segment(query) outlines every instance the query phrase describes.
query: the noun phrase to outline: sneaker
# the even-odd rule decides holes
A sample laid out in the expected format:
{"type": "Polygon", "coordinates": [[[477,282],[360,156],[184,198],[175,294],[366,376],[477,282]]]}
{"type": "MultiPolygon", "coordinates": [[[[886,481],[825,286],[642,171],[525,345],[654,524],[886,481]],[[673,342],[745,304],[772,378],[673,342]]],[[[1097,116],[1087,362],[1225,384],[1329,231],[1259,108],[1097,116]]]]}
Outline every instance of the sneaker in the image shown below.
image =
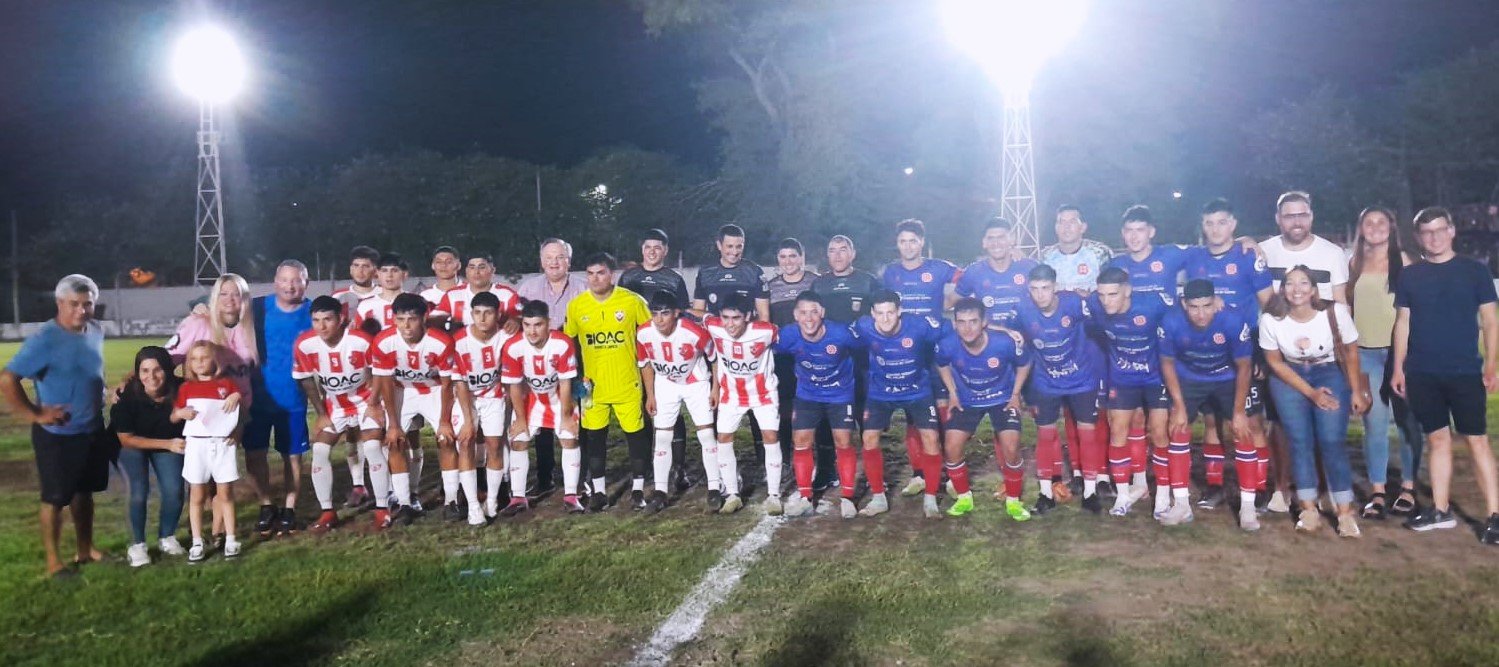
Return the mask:
{"type": "Polygon", "coordinates": [[[1290,513],[1290,505],[1281,491],[1277,490],[1271,494],[1266,506],[1269,512],[1278,513],[1290,513]]]}
{"type": "Polygon", "coordinates": [[[411,525],[417,517],[417,512],[411,505],[401,505],[394,511],[393,522],[405,526],[411,525]]]}
{"type": "Polygon", "coordinates": [[[1347,538],[1357,538],[1361,537],[1361,531],[1355,517],[1352,513],[1339,515],[1337,525],[1337,532],[1340,537],[1347,538]]]}
{"type": "Polygon", "coordinates": [[[485,525],[487,521],[484,511],[480,505],[476,503],[470,503],[467,514],[467,522],[470,526],[477,527],[485,525]]]}
{"type": "Polygon", "coordinates": [[[146,543],[142,542],[141,543],[133,544],[127,548],[127,555],[129,566],[133,568],[142,567],[151,563],[146,543]]]}
{"type": "Polygon", "coordinates": [[[1315,510],[1302,509],[1298,514],[1295,526],[1295,531],[1309,534],[1318,532],[1322,525],[1322,518],[1319,512],[1315,510]]]}
{"type": "Polygon", "coordinates": [[[724,497],[721,491],[714,489],[707,492],[707,513],[716,513],[720,511],[724,504],[724,497]]]}
{"type": "Polygon", "coordinates": [[[869,517],[876,516],[885,513],[889,511],[889,505],[887,497],[883,494],[873,494],[863,509],[858,512],[858,516],[869,517]]]}
{"type": "Polygon", "coordinates": [[[1109,511],[1110,515],[1116,517],[1123,517],[1127,515],[1133,503],[1131,499],[1131,494],[1127,493],[1116,495],[1114,504],[1109,511]]]}
{"type": "Polygon", "coordinates": [[[643,511],[646,507],[646,503],[643,490],[635,490],[631,492],[631,506],[634,511],[643,511]]]}
{"type": "Polygon", "coordinates": [[[917,476],[913,476],[902,490],[901,495],[907,497],[913,497],[924,492],[926,487],[924,478],[917,476]]]}
{"type": "Polygon", "coordinates": [[[771,495],[766,498],[763,504],[765,512],[768,516],[779,516],[783,514],[784,510],[782,502],[778,496],[771,495]]]}
{"type": "Polygon", "coordinates": [[[1240,528],[1247,532],[1254,532],[1259,530],[1261,526],[1258,517],[1259,513],[1256,507],[1252,505],[1245,505],[1239,509],[1239,520],[1240,528]]]}
{"type": "Polygon", "coordinates": [[[291,508],[283,508],[278,511],[278,517],[276,523],[276,533],[279,535],[288,536],[293,535],[300,529],[296,517],[295,510],[291,508]]]}
{"type": "Polygon", "coordinates": [[[373,513],[373,526],[376,531],[383,531],[392,525],[392,515],[388,508],[377,508],[373,513]]]}
{"type": "Polygon", "coordinates": [[[609,507],[608,499],[605,493],[601,492],[589,494],[588,508],[591,513],[600,513],[606,511],[609,507]]]}
{"type": "Polygon", "coordinates": [[[566,513],[571,514],[583,514],[588,511],[579,501],[577,495],[566,495],[563,499],[563,507],[566,513]]]}
{"type": "Polygon", "coordinates": [[[935,495],[923,495],[923,514],[926,519],[941,519],[943,516],[939,506],[935,495]]]}
{"type": "Polygon", "coordinates": [[[1222,486],[1208,486],[1202,496],[1196,504],[1199,509],[1210,510],[1217,509],[1224,501],[1224,494],[1222,486]]]}
{"type": "Polygon", "coordinates": [[[840,498],[839,507],[841,517],[845,519],[852,519],[858,516],[858,511],[852,499],[848,498],[840,498]]]}
{"type": "Polygon", "coordinates": [[[741,497],[735,493],[724,498],[722,506],[717,513],[724,514],[731,514],[740,510],[744,505],[741,497]]]}
{"type": "Polygon", "coordinates": [[[1174,503],[1160,519],[1160,522],[1166,526],[1176,526],[1191,523],[1194,519],[1191,503],[1183,501],[1174,503]]]}
{"type": "Polygon", "coordinates": [[[179,542],[175,536],[168,536],[158,540],[158,547],[163,555],[176,556],[182,556],[186,554],[186,551],[179,542]]]}
{"type": "Polygon", "coordinates": [[[316,534],[323,534],[332,530],[336,525],[338,520],[335,512],[331,510],[324,510],[316,521],[308,527],[309,532],[316,534]]]}
{"type": "Polygon", "coordinates": [[[653,492],[647,502],[645,512],[650,515],[657,514],[666,508],[667,504],[667,493],[660,491],[653,492]]]}
{"type": "Polygon", "coordinates": [[[813,506],[810,500],[797,493],[785,502],[783,515],[791,517],[801,517],[806,516],[813,511],[813,506]]]}
{"type": "Polygon", "coordinates": [[[194,542],[188,553],[187,559],[188,563],[193,564],[200,563],[206,559],[207,554],[207,550],[205,546],[202,542],[194,542]]]}
{"type": "Polygon", "coordinates": [[[1417,512],[1404,522],[1405,527],[1418,532],[1424,532],[1432,530],[1455,528],[1457,524],[1456,517],[1449,511],[1441,511],[1433,507],[1420,507],[1417,512]]]}
{"type": "Polygon", "coordinates": [[[455,522],[465,520],[465,511],[459,506],[457,502],[449,502],[444,505],[443,512],[443,517],[446,522],[455,522]]]}
{"type": "Polygon", "coordinates": [[[259,513],[254,529],[257,534],[262,537],[269,537],[273,531],[275,521],[278,515],[277,509],[273,506],[268,504],[260,506],[259,513]]]}
{"type": "Polygon", "coordinates": [[[673,480],[673,485],[678,494],[684,494],[697,484],[697,479],[679,468],[673,480]]]}
{"type": "Polygon", "coordinates": [[[425,512],[423,505],[417,495],[413,493],[409,507],[419,516],[424,514],[425,512]]]}
{"type": "Polygon", "coordinates": [[[954,517],[963,516],[971,512],[975,509],[971,493],[958,495],[953,505],[947,510],[947,514],[954,517]]]}
{"type": "Polygon", "coordinates": [[[1031,519],[1031,514],[1019,499],[1012,498],[1008,498],[1005,502],[1006,513],[1014,520],[1018,522],[1023,522],[1031,519]]]}
{"type": "Polygon", "coordinates": [[[361,509],[366,506],[373,503],[373,496],[369,493],[365,486],[354,486],[350,491],[346,500],[346,508],[353,509],[361,509]]]}
{"type": "Polygon", "coordinates": [[[1499,514],[1495,514],[1489,516],[1484,529],[1480,536],[1480,540],[1483,544],[1490,545],[1499,545],[1499,514]]]}
{"type": "Polygon", "coordinates": [[[1037,499],[1035,504],[1031,509],[1031,513],[1038,516],[1045,515],[1057,507],[1057,503],[1054,498],[1046,496],[1042,496],[1037,499]]]}
{"type": "Polygon", "coordinates": [[[226,541],[223,551],[223,554],[226,559],[232,559],[238,557],[241,552],[241,544],[236,540],[226,541]]]}
{"type": "Polygon", "coordinates": [[[527,499],[523,497],[513,497],[507,506],[499,512],[500,516],[507,517],[514,517],[530,509],[529,503],[527,499]]]}
{"type": "Polygon", "coordinates": [[[1084,510],[1096,515],[1102,514],[1102,505],[1101,496],[1096,493],[1094,495],[1082,497],[1081,505],[1084,510]]]}

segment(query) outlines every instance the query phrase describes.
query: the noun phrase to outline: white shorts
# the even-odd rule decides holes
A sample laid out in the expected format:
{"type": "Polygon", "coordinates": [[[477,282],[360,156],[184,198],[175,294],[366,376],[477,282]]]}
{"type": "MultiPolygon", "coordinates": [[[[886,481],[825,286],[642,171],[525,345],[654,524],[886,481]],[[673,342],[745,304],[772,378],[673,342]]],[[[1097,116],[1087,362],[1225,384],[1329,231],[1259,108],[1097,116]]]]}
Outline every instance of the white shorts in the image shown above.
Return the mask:
{"type": "Polygon", "coordinates": [[[324,429],[325,432],[337,435],[353,429],[361,431],[376,430],[384,430],[385,423],[375,421],[368,416],[368,404],[359,407],[355,414],[330,414],[331,426],[324,429]]]}
{"type": "Polygon", "coordinates": [[[400,424],[402,432],[410,432],[416,424],[416,417],[421,417],[424,424],[429,425],[435,430],[441,422],[439,415],[441,404],[441,392],[435,389],[425,394],[420,393],[412,388],[408,387],[403,389],[402,406],[402,412],[400,418],[400,424]]]}
{"type": "MultiPolygon", "coordinates": [[[[474,399],[474,409],[478,423],[478,436],[487,437],[504,437],[506,433],[506,425],[508,420],[509,402],[501,398],[475,397],[474,399]]],[[[452,411],[452,421],[455,433],[464,425],[464,412],[460,407],[455,405],[452,411]]]]}
{"type": "Polygon", "coordinates": [[[700,428],[713,424],[713,412],[710,399],[711,383],[705,381],[689,384],[681,384],[658,377],[655,383],[656,413],[654,417],[654,425],[656,429],[672,429],[680,416],[683,403],[694,425],[700,428]]]}
{"type": "Polygon", "coordinates": [[[190,484],[227,483],[239,480],[236,455],[236,447],[225,437],[187,437],[185,446],[182,477],[190,484]]]}
{"type": "Polygon", "coordinates": [[[780,417],[778,405],[774,403],[753,407],[745,407],[720,404],[718,408],[717,423],[717,434],[731,434],[737,431],[746,413],[752,413],[762,428],[766,430],[778,429],[780,417]]]}

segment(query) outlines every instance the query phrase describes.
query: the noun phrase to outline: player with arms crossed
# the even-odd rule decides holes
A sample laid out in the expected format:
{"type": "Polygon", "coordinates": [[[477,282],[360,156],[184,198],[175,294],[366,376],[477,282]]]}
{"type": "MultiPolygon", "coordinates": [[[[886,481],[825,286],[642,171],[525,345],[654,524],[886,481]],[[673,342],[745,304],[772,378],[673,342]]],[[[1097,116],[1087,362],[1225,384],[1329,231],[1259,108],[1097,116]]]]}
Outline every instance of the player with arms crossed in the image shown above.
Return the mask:
{"type": "MultiPolygon", "coordinates": [[[[748,297],[735,294],[720,300],[718,315],[705,318],[704,326],[714,341],[715,369],[719,397],[716,425],[718,436],[717,458],[724,497],[719,513],[733,513],[743,508],[737,462],[733,448],[734,434],[746,416],[751,414],[763,425],[779,424],[777,383],[772,352],[778,338],[777,330],[770,322],[752,320],[755,306],[748,297]]],[[[781,513],[779,494],[782,458],[776,430],[763,430],[767,489],[767,512],[781,513]]]]}
{"type": "MultiPolygon", "coordinates": [[[[786,509],[791,516],[803,516],[812,510],[813,464],[812,449],[817,431],[824,423],[831,431],[836,453],[836,464],[842,484],[841,515],[847,519],[858,515],[873,516],[889,510],[885,494],[882,453],[877,449],[864,451],[865,469],[871,489],[871,498],[864,511],[858,511],[853,502],[858,461],[852,446],[852,433],[855,426],[855,366],[852,354],[855,348],[855,341],[847,326],[825,319],[824,296],[810,289],[798,295],[794,312],[795,324],[780,328],[774,347],[775,352],[790,357],[796,373],[796,394],[793,401],[792,434],[794,443],[793,464],[798,492],[786,509]]],[[[778,498],[767,499],[768,509],[778,509],[778,498]]]]}
{"type": "Polygon", "coordinates": [[[681,317],[680,300],[671,292],[663,290],[655,292],[649,304],[651,321],[636,332],[637,356],[645,389],[647,413],[652,416],[655,429],[654,448],[654,492],[648,500],[646,511],[653,515],[666,507],[668,478],[673,466],[675,425],[680,424],[684,404],[694,423],[704,463],[710,508],[722,507],[722,487],[718,472],[717,445],[713,421],[716,396],[713,390],[713,376],[706,365],[713,360],[714,346],[711,337],[703,327],[681,317]]]}
{"type": "Polygon", "coordinates": [[[474,295],[466,307],[471,323],[459,330],[454,340],[454,394],[456,408],[452,417],[456,430],[459,484],[468,505],[468,524],[479,527],[498,514],[498,500],[508,465],[508,447],[503,446],[507,408],[501,381],[501,351],[513,336],[504,333],[499,326],[501,302],[499,296],[485,290],[474,295]],[[475,444],[478,437],[484,438],[487,494],[481,507],[478,486],[475,444]]]}
{"type": "Polygon", "coordinates": [[[572,379],[578,376],[577,351],[574,341],[563,333],[550,329],[549,305],[544,301],[534,300],[526,303],[521,310],[522,335],[511,338],[501,351],[502,383],[507,386],[513,413],[516,417],[511,424],[508,475],[511,482],[511,501],[499,514],[509,517],[531,509],[526,494],[529,472],[529,444],[542,429],[551,429],[562,444],[564,477],[564,509],[576,515],[585,511],[577,498],[578,481],[581,470],[581,453],[577,447],[577,419],[572,393],[572,379]]]}
{"type": "Polygon", "coordinates": [[[455,508],[458,482],[456,440],[452,425],[453,392],[451,376],[454,364],[454,346],[451,338],[439,330],[426,327],[427,301],[418,295],[403,293],[395,297],[392,306],[394,324],[374,339],[373,371],[387,414],[385,434],[393,491],[399,506],[393,519],[409,525],[420,512],[413,488],[420,486],[420,473],[409,470],[407,449],[421,447],[409,434],[419,431],[422,422],[434,428],[439,450],[439,462],[446,501],[455,508]]]}

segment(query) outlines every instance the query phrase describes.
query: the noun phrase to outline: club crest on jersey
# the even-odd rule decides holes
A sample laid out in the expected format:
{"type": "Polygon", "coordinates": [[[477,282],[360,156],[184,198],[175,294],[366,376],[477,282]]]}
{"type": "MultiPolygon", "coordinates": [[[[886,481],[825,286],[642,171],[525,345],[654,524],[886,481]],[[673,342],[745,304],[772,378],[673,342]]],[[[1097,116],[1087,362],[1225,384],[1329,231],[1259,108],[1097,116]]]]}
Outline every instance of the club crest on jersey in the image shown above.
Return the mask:
{"type": "Polygon", "coordinates": [[[929,272],[923,272],[920,277],[920,280],[924,283],[928,283],[932,282],[933,278],[932,274],[929,272]]]}
{"type": "Polygon", "coordinates": [[[330,371],[334,373],[343,373],[343,365],[341,356],[335,352],[328,355],[330,371]]]}
{"type": "Polygon", "coordinates": [[[1162,262],[1157,260],[1150,263],[1150,269],[1152,272],[1159,273],[1164,270],[1164,266],[1162,262]]]}
{"type": "Polygon", "coordinates": [[[1213,342],[1220,345],[1225,343],[1226,340],[1222,333],[1215,333],[1212,338],[1213,342]]]}
{"type": "Polygon", "coordinates": [[[992,369],[996,369],[999,367],[1000,363],[999,359],[991,357],[986,362],[988,367],[992,369]]]}
{"type": "Polygon", "coordinates": [[[1134,325],[1138,326],[1142,326],[1146,324],[1146,318],[1142,315],[1136,315],[1132,321],[1134,325]]]}
{"type": "Polygon", "coordinates": [[[901,344],[902,348],[909,349],[913,347],[914,343],[913,339],[908,337],[901,340],[901,344]]]}
{"type": "Polygon", "coordinates": [[[625,313],[622,311],[616,311],[615,316],[617,321],[622,322],[625,317],[625,313]]]}
{"type": "Polygon", "coordinates": [[[1025,276],[1017,274],[1013,278],[1013,283],[1017,285],[1021,285],[1025,284],[1026,280],[1025,276]]]}
{"type": "Polygon", "coordinates": [[[1060,323],[1063,328],[1070,328],[1072,323],[1069,315],[1064,315],[1061,319],[1060,323]]]}
{"type": "Polygon", "coordinates": [[[1089,269],[1088,265],[1084,264],[1078,264],[1077,267],[1077,273],[1080,275],[1086,275],[1089,273],[1089,269]]]}
{"type": "MultiPolygon", "coordinates": [[[[825,347],[825,352],[830,355],[835,355],[837,352],[837,348],[834,344],[830,344],[825,347]]],[[[758,352],[755,354],[758,356],[758,352]]]]}
{"type": "Polygon", "coordinates": [[[1238,273],[1237,264],[1228,264],[1225,268],[1225,273],[1228,275],[1235,275],[1238,273]]]}
{"type": "Polygon", "coordinates": [[[220,399],[227,399],[229,392],[226,388],[222,387],[218,387],[217,392],[220,399]]]}
{"type": "Polygon", "coordinates": [[[983,302],[986,308],[995,306],[995,299],[991,296],[987,295],[983,297],[983,302]]]}

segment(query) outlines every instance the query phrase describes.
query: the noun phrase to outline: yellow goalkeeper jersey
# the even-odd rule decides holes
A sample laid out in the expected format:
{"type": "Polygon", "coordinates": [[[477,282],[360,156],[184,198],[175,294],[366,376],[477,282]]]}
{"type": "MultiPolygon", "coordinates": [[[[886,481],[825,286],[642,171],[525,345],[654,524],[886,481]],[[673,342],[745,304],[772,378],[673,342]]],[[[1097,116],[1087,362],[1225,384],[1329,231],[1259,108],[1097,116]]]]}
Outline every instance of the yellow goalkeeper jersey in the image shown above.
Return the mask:
{"type": "Polygon", "coordinates": [[[589,290],[573,298],[567,306],[564,333],[575,339],[581,352],[583,376],[593,381],[593,399],[595,403],[617,403],[642,400],[642,389],[636,353],[636,332],[651,320],[644,299],[633,291],[616,286],[609,297],[601,301],[589,290]]]}

